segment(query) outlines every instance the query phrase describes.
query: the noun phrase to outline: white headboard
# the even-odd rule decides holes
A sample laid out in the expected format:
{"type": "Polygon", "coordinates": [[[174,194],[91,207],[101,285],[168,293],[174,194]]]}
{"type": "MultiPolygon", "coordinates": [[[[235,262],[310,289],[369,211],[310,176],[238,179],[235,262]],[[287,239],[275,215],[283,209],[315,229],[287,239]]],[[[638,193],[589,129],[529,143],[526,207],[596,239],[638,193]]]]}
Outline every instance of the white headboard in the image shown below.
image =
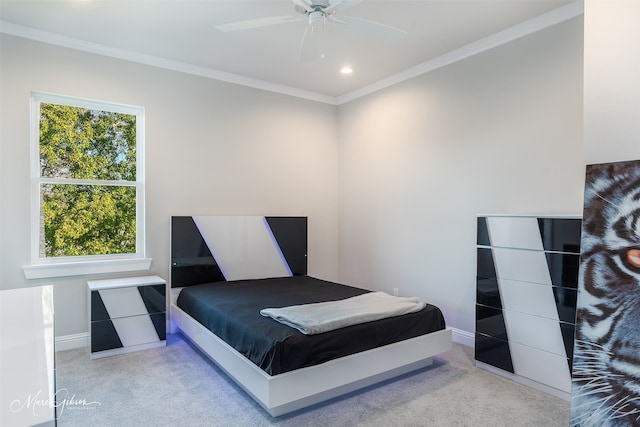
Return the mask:
{"type": "Polygon", "coordinates": [[[171,221],[171,287],[181,287],[210,282],[290,276],[307,274],[307,217],[247,216],[172,216],[171,221]]]}

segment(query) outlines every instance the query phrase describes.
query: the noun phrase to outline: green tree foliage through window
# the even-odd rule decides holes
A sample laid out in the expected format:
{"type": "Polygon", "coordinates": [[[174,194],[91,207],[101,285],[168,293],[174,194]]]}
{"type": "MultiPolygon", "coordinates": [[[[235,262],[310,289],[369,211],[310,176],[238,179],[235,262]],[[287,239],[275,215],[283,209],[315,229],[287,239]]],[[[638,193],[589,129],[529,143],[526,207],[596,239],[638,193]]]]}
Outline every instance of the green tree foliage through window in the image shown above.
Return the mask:
{"type": "Polygon", "coordinates": [[[40,107],[39,132],[39,151],[41,218],[41,256],[51,257],[117,254],[130,254],[136,252],[136,115],[41,102],[40,107]]]}

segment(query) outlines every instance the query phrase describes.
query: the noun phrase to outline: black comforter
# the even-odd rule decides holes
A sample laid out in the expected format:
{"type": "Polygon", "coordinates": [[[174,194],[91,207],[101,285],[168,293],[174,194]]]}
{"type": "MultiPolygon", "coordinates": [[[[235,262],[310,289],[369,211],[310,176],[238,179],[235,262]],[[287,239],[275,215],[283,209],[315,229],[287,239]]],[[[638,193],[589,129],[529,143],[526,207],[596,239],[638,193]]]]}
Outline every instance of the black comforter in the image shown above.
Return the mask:
{"type": "Polygon", "coordinates": [[[191,286],[182,290],[177,301],[179,307],[271,376],[304,367],[319,364],[329,360],[422,335],[445,328],[445,321],[439,308],[428,304],[422,311],[351,326],[316,335],[305,335],[296,330],[259,314],[261,309],[344,299],[370,291],[305,276],[295,276],[282,278],[220,282],[191,286]]]}

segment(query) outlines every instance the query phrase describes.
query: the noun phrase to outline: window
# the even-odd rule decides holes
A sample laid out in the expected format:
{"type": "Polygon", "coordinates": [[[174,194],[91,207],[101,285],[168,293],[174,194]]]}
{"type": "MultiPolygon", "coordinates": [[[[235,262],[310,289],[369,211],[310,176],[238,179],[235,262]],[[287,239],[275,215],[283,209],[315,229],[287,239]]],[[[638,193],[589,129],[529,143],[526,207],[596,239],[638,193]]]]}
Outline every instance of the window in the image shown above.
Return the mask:
{"type": "Polygon", "coordinates": [[[25,268],[25,275],[29,278],[148,269],[149,260],[144,260],[144,183],[143,156],[144,108],[74,98],[50,94],[32,93],[31,175],[32,179],[32,265],[25,268]]]}

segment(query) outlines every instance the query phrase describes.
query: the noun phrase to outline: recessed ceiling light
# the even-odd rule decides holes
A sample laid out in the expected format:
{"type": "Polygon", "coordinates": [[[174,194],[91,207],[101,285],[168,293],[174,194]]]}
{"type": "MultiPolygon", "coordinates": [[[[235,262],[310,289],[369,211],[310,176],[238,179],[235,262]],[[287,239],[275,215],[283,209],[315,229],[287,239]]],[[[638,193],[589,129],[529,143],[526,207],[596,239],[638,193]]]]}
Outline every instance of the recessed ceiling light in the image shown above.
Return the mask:
{"type": "Polygon", "coordinates": [[[353,73],[353,69],[351,68],[352,67],[346,66],[341,69],[341,73],[346,75],[351,74],[353,73]]]}

